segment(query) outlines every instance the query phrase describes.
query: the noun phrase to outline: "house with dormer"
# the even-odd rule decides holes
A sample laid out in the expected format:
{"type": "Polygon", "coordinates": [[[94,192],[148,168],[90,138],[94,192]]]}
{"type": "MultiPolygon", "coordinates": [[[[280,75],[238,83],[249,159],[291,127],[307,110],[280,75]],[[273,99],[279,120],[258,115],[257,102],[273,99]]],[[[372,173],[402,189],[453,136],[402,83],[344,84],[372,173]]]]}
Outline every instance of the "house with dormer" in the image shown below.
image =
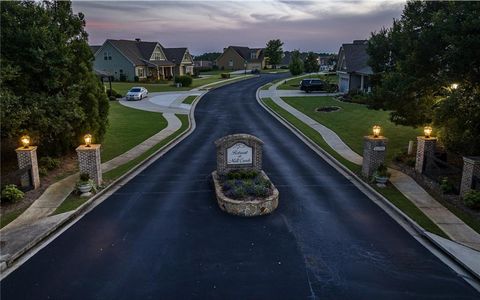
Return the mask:
{"type": "Polygon", "coordinates": [[[356,91],[367,92],[371,91],[371,83],[370,78],[374,73],[368,63],[369,56],[367,52],[368,40],[356,40],[352,43],[346,44],[342,44],[338,54],[337,73],[339,80],[338,86],[340,92],[345,93],[356,91]]]}
{"type": "Polygon", "coordinates": [[[216,60],[217,66],[222,70],[244,70],[242,69],[251,70],[260,70],[264,68],[266,61],[263,48],[253,48],[237,46],[230,46],[226,48],[225,47],[222,55],[216,60]]]}
{"type": "Polygon", "coordinates": [[[129,81],[153,79],[151,80],[169,79],[177,75],[193,74],[193,60],[187,48],[164,48],[159,42],[153,42],[143,41],[139,39],[131,40],[119,40],[107,39],[100,48],[92,47],[92,52],[94,51],[94,58],[93,67],[96,71],[109,74],[116,80],[129,81]]]}

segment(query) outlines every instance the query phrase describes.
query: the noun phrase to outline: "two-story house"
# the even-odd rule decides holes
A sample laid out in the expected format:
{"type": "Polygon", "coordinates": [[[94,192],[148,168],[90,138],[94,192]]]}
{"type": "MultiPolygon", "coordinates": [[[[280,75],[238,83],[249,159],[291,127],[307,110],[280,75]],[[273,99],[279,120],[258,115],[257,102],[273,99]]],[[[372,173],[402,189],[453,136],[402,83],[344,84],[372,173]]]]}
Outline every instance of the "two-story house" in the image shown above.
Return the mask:
{"type": "Polygon", "coordinates": [[[241,70],[245,69],[250,70],[260,70],[264,68],[266,61],[263,48],[254,48],[235,46],[230,46],[226,48],[225,47],[222,55],[216,60],[217,66],[222,70],[241,70]]]}
{"type": "Polygon", "coordinates": [[[353,91],[360,91],[367,92],[371,90],[370,76],[374,74],[371,68],[368,64],[369,57],[366,51],[368,43],[368,40],[356,40],[349,44],[342,44],[338,54],[337,73],[339,77],[339,91],[345,93],[353,91]]]}
{"type": "Polygon", "coordinates": [[[93,64],[93,68],[97,71],[111,74],[115,80],[124,80],[128,81],[151,79],[168,79],[176,75],[193,74],[193,60],[187,48],[164,48],[160,43],[143,41],[139,39],[131,40],[119,40],[107,39],[100,48],[93,46],[91,48],[95,58],[93,64]]]}

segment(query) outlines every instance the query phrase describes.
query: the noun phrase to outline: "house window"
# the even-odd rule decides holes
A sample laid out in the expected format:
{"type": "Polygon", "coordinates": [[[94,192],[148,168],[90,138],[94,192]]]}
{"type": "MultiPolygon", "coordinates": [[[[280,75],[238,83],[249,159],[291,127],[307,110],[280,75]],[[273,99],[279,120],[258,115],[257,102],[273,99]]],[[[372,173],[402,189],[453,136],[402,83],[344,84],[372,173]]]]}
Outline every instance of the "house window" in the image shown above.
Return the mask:
{"type": "Polygon", "coordinates": [[[138,68],[137,71],[137,76],[140,77],[144,77],[144,69],[142,68],[138,68]]]}
{"type": "Polygon", "coordinates": [[[230,67],[233,67],[233,61],[231,58],[228,63],[229,68],[230,67]]]}
{"type": "Polygon", "coordinates": [[[251,58],[250,56],[251,59],[256,59],[257,57],[256,53],[255,52],[251,52],[251,56],[250,54],[251,58]]]}
{"type": "Polygon", "coordinates": [[[111,54],[107,51],[105,51],[104,54],[104,60],[112,60],[111,54]]]}
{"type": "Polygon", "coordinates": [[[157,48],[157,50],[156,48],[152,55],[151,60],[163,60],[165,59],[164,56],[163,56],[161,51],[157,48]]]}

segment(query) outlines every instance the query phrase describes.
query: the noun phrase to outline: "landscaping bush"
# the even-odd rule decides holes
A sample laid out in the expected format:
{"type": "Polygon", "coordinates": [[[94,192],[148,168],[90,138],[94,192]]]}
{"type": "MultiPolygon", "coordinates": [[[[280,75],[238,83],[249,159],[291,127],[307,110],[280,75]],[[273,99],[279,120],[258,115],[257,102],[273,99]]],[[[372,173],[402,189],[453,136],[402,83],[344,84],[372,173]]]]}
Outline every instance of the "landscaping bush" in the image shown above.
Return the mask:
{"type": "Polygon", "coordinates": [[[12,184],[8,184],[10,185],[6,185],[4,189],[2,190],[1,197],[2,202],[7,202],[12,203],[16,202],[20,200],[24,197],[24,193],[20,190],[18,189],[16,185],[12,184]]]}
{"type": "Polygon", "coordinates": [[[470,190],[472,191],[467,192],[463,198],[464,204],[468,207],[474,209],[480,209],[480,191],[474,190],[470,190]]]}
{"type": "Polygon", "coordinates": [[[47,168],[43,167],[39,167],[39,174],[42,178],[43,177],[47,175],[48,175],[48,173],[47,168]]]}
{"type": "Polygon", "coordinates": [[[179,76],[175,77],[175,83],[180,83],[182,87],[187,87],[191,85],[193,81],[192,77],[191,77],[187,75],[182,75],[184,76],[179,76]]]}
{"type": "Polygon", "coordinates": [[[254,171],[233,171],[222,177],[220,179],[222,186],[223,191],[227,197],[234,199],[241,199],[251,197],[266,197],[272,194],[272,188],[271,182],[263,177],[258,172],[254,171]]]}
{"type": "Polygon", "coordinates": [[[112,95],[113,96],[110,96],[108,97],[110,101],[115,101],[118,99],[116,97],[112,95]]]}
{"type": "Polygon", "coordinates": [[[115,98],[122,98],[123,96],[113,89],[111,91],[108,87],[107,91],[107,95],[109,98],[113,96],[115,98]]]}
{"type": "Polygon", "coordinates": [[[221,78],[226,78],[224,79],[229,78],[230,78],[230,73],[221,73],[221,78]]]}
{"type": "Polygon", "coordinates": [[[50,156],[44,156],[46,157],[41,157],[39,162],[41,167],[43,167],[47,169],[48,170],[52,170],[56,168],[60,165],[60,160],[56,158],[48,157],[50,156]]]}
{"type": "Polygon", "coordinates": [[[454,188],[453,184],[449,181],[448,177],[444,177],[441,181],[440,186],[441,189],[444,194],[450,194],[454,192],[454,188]]]}
{"type": "Polygon", "coordinates": [[[88,173],[81,173],[80,176],[80,182],[84,183],[89,181],[90,177],[88,173]]]}

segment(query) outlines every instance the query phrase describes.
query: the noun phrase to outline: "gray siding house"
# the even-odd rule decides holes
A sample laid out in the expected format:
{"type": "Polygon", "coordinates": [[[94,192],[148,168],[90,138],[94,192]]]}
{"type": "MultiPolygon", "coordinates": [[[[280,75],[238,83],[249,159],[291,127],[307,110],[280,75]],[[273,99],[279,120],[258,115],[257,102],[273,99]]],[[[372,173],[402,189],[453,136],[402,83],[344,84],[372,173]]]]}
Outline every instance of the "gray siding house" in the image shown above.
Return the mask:
{"type": "Polygon", "coordinates": [[[96,72],[110,74],[116,80],[134,81],[136,77],[140,80],[153,79],[155,80],[172,78],[175,75],[193,74],[193,60],[189,53],[187,48],[164,48],[159,42],[146,42],[139,39],[133,40],[117,40],[107,39],[101,47],[91,46],[94,57],[93,67],[96,72]]]}
{"type": "Polygon", "coordinates": [[[356,91],[369,92],[371,89],[371,85],[370,78],[373,73],[372,69],[367,64],[369,57],[366,51],[368,43],[368,40],[356,40],[350,44],[343,44],[340,49],[338,55],[337,74],[339,77],[339,91],[345,93],[356,91]]]}

